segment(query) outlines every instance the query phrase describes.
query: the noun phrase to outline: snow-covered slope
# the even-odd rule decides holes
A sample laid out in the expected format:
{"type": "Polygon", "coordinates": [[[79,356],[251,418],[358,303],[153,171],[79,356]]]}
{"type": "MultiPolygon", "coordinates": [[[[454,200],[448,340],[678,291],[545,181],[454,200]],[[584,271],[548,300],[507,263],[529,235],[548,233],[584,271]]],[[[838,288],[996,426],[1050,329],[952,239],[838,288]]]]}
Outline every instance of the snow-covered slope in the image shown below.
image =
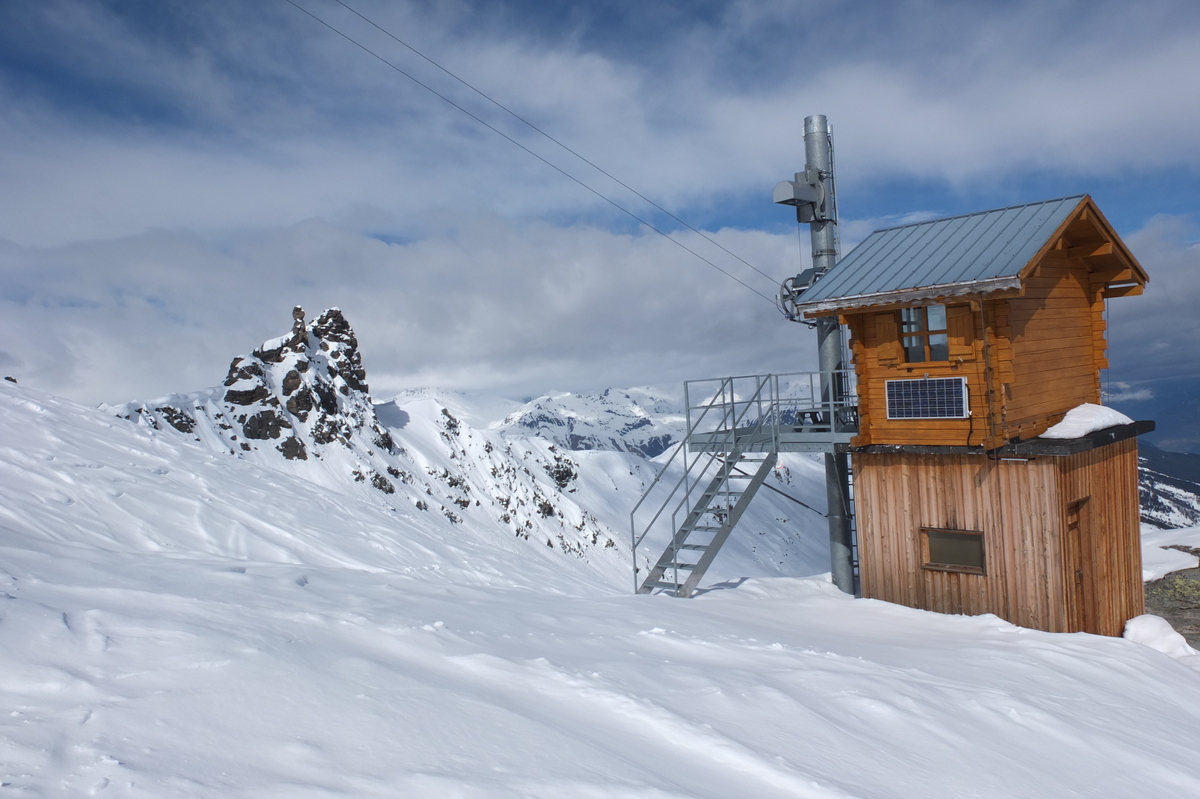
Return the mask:
{"type": "MultiPolygon", "coordinates": [[[[0,796],[227,797],[675,797],[1200,796],[1200,678],[1187,647],[1167,640],[1176,658],[1128,640],[1023,631],[993,617],[943,616],[842,595],[823,576],[797,578],[825,560],[823,519],[773,492],[762,493],[710,573],[709,590],[695,600],[633,595],[622,521],[656,466],[629,451],[567,452],[552,443],[474,427],[433,394],[411,395],[372,406],[349,333],[341,343],[305,323],[303,340],[241,358],[231,386],[118,409],[86,409],[0,380],[0,707],[0,796]],[[287,405],[305,386],[315,400],[305,419],[287,405]],[[230,390],[261,394],[243,404],[226,398],[230,390]],[[286,457],[293,436],[308,457],[286,457]],[[332,385],[337,406],[319,401],[332,385]]],[[[796,456],[770,482],[812,505],[820,495],[819,463],[796,456]]],[[[1156,539],[1156,546],[1199,543],[1194,529],[1156,539]]]]}
{"type": "MultiPolygon", "coordinates": [[[[845,597],[822,579],[758,578],[689,601],[632,595],[596,556],[586,559],[490,527],[415,509],[364,483],[327,484],[208,448],[175,430],[157,430],[0,382],[0,775],[2,788],[16,795],[55,797],[633,797],[1191,796],[1200,794],[1200,677],[1180,661],[1128,640],[1027,632],[990,617],[949,617],[845,597]]],[[[612,467],[628,454],[596,452],[620,490],[641,479],[612,467]]],[[[446,427],[431,424],[406,446],[445,444],[446,427]]],[[[395,433],[421,429],[426,413],[408,403],[409,422],[395,433]]]]}

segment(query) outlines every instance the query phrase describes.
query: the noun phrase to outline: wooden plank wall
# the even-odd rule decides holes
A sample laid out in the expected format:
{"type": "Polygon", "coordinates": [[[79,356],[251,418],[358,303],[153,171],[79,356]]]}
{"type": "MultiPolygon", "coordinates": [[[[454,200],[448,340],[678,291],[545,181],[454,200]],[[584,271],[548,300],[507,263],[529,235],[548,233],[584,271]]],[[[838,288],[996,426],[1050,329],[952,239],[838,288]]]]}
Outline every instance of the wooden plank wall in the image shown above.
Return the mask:
{"type": "Polygon", "coordinates": [[[851,346],[860,391],[860,435],[854,445],[884,444],[1000,446],[1014,438],[1032,439],[1060,420],[1069,409],[1085,402],[1100,402],[1099,369],[1106,368],[1104,302],[1087,266],[1082,259],[1047,258],[1025,281],[1023,296],[982,301],[963,303],[946,300],[950,308],[969,309],[972,338],[956,349],[950,362],[906,363],[894,332],[897,326],[880,322],[899,319],[896,308],[843,315],[851,334],[851,346]],[[925,377],[967,377],[972,418],[968,420],[887,420],[884,386],[886,380],[925,377]]]}
{"type": "Polygon", "coordinates": [[[1103,317],[1097,318],[1096,303],[1104,304],[1093,293],[1088,268],[1078,259],[1059,261],[1046,260],[1026,279],[1024,296],[1007,300],[1006,325],[997,326],[997,337],[1008,340],[1009,346],[1001,356],[1012,360],[1001,368],[1011,373],[1011,383],[1005,393],[1003,428],[1007,437],[1033,438],[1060,419],[1066,411],[1082,403],[1100,403],[1096,337],[1103,336],[1103,317]]]}
{"type": "Polygon", "coordinates": [[[853,455],[862,595],[938,612],[971,614],[992,613],[1022,626],[1052,630],[1063,629],[1066,623],[1060,549],[1056,538],[1059,515],[1058,465],[1053,458],[1024,462],[997,461],[982,455],[935,455],[857,453],[853,455]],[[927,570],[923,566],[921,527],[974,530],[984,533],[986,575],[964,574],[927,570]]]}
{"type": "MultiPolygon", "coordinates": [[[[1061,459],[1063,510],[1072,502],[1088,498],[1092,551],[1089,559],[1095,584],[1103,587],[1098,593],[1098,629],[1088,630],[1103,635],[1120,636],[1127,620],[1144,612],[1137,473],[1137,439],[1130,439],[1100,448],[1061,459]]],[[[1065,589],[1069,592],[1073,583],[1068,581],[1065,589]]]]}
{"type": "Polygon", "coordinates": [[[982,359],[982,328],[978,312],[971,310],[965,318],[974,335],[955,345],[955,355],[950,362],[905,363],[898,339],[887,340],[879,318],[898,319],[898,310],[888,310],[847,315],[845,319],[851,335],[851,349],[858,379],[860,435],[854,442],[857,447],[872,444],[900,444],[964,446],[982,444],[987,434],[987,400],[984,388],[984,371],[982,359]],[[885,381],[892,379],[918,379],[927,375],[932,378],[966,377],[972,417],[968,419],[892,420],[887,419],[885,381]]]}
{"type": "Polygon", "coordinates": [[[1090,555],[1100,596],[1100,627],[1092,632],[1120,636],[1125,620],[1142,612],[1135,441],[1126,441],[1070,457],[1042,457],[1027,461],[994,460],[982,455],[853,454],[862,595],[937,612],[971,614],[992,613],[1021,626],[1056,632],[1072,631],[1070,605],[1075,579],[1063,544],[1067,505],[1091,496],[1090,519],[1096,548],[1090,555]],[[986,575],[924,570],[921,527],[974,530],[984,533],[986,575]]]}

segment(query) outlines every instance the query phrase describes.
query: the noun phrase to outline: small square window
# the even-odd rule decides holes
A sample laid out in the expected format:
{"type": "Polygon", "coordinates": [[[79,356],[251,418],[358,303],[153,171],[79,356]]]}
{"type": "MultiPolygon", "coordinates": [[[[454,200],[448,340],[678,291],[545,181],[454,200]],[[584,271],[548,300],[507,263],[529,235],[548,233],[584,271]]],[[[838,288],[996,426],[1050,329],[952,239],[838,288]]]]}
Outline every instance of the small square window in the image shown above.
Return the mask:
{"type": "Polygon", "coordinates": [[[947,320],[946,305],[930,305],[922,307],[905,308],[901,310],[901,334],[906,360],[911,363],[945,361],[949,360],[949,344],[947,332],[947,320]]]}
{"type": "Polygon", "coordinates": [[[983,532],[930,528],[921,528],[924,560],[923,569],[982,575],[986,574],[985,554],[983,536],[983,532]]]}

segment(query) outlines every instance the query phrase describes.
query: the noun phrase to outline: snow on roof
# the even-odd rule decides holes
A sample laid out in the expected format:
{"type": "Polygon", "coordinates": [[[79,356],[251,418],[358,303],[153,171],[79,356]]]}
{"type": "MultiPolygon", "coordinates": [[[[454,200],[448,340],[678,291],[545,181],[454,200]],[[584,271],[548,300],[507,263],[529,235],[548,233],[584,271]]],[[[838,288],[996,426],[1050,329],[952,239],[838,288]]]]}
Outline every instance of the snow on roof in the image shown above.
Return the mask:
{"type": "Polygon", "coordinates": [[[1072,439],[1081,438],[1094,432],[1112,427],[1133,423],[1132,419],[1111,408],[1093,404],[1086,403],[1069,410],[1063,420],[1042,433],[1040,437],[1046,439],[1072,439]]]}

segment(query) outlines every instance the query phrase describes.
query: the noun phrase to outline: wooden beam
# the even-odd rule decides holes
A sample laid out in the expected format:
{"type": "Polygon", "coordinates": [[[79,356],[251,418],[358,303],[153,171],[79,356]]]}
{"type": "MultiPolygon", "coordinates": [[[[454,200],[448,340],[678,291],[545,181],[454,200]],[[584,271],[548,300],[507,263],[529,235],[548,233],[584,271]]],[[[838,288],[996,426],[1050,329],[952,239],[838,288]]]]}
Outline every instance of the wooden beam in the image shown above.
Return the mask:
{"type": "Polygon", "coordinates": [[[1093,244],[1071,247],[1066,250],[1067,257],[1072,258],[1088,258],[1113,254],[1114,249],[1112,241],[1105,241],[1098,244],[1093,244]]]}
{"type": "Polygon", "coordinates": [[[1094,284],[1122,283],[1138,280],[1132,268],[1126,266],[1114,269],[1097,270],[1090,273],[1090,281],[1094,284]]]}
{"type": "Polygon", "coordinates": [[[1131,285],[1110,286],[1105,288],[1101,295],[1106,299],[1128,296],[1134,296],[1141,295],[1144,290],[1144,286],[1139,284],[1129,284],[1131,285]]]}

